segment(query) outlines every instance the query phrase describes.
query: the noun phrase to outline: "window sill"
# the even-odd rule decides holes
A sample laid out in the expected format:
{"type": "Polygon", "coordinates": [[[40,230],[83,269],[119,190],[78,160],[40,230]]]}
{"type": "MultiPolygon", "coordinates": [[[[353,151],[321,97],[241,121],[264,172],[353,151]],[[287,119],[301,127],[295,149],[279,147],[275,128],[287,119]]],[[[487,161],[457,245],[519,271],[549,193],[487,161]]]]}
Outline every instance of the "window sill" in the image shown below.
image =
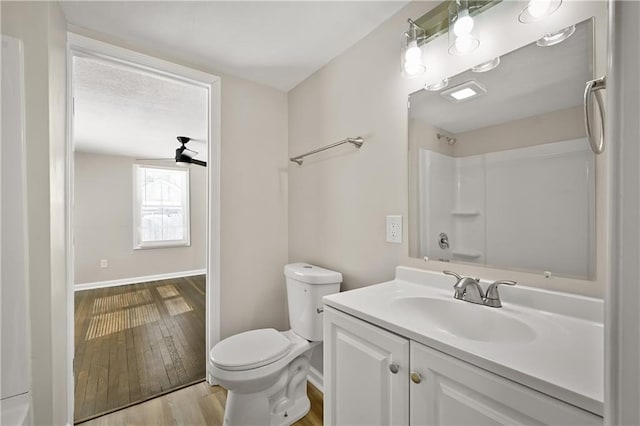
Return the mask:
{"type": "Polygon", "coordinates": [[[156,249],[169,248],[189,247],[191,242],[178,242],[172,241],[170,242],[155,242],[149,243],[149,242],[134,246],[133,249],[136,250],[156,249]]]}

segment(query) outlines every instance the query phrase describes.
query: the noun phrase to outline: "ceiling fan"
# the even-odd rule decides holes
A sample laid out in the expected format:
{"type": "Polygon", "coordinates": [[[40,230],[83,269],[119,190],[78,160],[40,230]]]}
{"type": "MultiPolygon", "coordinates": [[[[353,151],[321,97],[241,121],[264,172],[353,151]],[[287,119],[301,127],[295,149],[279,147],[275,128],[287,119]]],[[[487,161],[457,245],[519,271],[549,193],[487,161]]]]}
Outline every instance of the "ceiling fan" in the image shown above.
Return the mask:
{"type": "MultiPolygon", "coordinates": [[[[207,166],[207,162],[195,159],[194,157],[198,154],[198,152],[186,147],[186,144],[192,139],[185,136],[177,136],[177,140],[182,145],[176,149],[174,159],[176,163],[183,164],[193,164],[205,167],[207,166]]],[[[151,161],[164,161],[173,160],[170,158],[138,158],[138,160],[151,161]]]]}
{"type": "Polygon", "coordinates": [[[186,145],[191,139],[188,137],[182,136],[178,136],[177,140],[182,144],[181,147],[177,148],[175,152],[175,159],[176,163],[184,163],[193,164],[206,167],[207,163],[204,161],[198,160],[193,158],[199,153],[186,147],[186,145]]]}

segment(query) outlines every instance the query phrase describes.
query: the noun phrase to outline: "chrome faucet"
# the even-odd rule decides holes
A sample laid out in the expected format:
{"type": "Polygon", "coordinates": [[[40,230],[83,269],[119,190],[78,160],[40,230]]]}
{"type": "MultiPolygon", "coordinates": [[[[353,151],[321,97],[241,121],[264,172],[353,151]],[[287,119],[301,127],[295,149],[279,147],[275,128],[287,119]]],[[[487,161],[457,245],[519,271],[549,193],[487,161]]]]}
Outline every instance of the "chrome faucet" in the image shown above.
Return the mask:
{"type": "Polygon", "coordinates": [[[512,286],[516,285],[516,282],[511,280],[498,280],[489,285],[487,289],[486,295],[484,299],[484,304],[487,306],[500,308],[502,305],[498,291],[498,285],[508,285],[512,286]]]}
{"type": "Polygon", "coordinates": [[[483,291],[478,278],[464,277],[452,271],[443,271],[444,274],[455,277],[458,280],[454,286],[454,298],[476,304],[480,304],[498,308],[502,306],[498,290],[498,285],[515,285],[516,281],[504,280],[494,281],[488,288],[486,294],[483,291]]]}
{"type": "Polygon", "coordinates": [[[464,277],[452,271],[443,271],[444,274],[453,276],[458,280],[454,286],[454,298],[472,303],[480,304],[484,304],[484,293],[480,285],[478,278],[464,277]]]}

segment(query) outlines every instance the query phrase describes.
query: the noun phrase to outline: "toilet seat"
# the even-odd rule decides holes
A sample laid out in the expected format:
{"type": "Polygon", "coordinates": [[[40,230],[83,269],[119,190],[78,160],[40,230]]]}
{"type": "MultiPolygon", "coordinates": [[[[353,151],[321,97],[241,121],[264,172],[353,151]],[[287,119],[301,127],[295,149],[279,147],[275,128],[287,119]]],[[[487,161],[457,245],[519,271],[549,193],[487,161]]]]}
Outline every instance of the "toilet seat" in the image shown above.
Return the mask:
{"type": "Polygon", "coordinates": [[[210,354],[210,359],[215,366],[221,369],[233,371],[255,369],[272,363],[282,358],[290,351],[292,344],[291,340],[273,328],[268,328],[249,331],[228,337],[215,345],[210,354]]]}

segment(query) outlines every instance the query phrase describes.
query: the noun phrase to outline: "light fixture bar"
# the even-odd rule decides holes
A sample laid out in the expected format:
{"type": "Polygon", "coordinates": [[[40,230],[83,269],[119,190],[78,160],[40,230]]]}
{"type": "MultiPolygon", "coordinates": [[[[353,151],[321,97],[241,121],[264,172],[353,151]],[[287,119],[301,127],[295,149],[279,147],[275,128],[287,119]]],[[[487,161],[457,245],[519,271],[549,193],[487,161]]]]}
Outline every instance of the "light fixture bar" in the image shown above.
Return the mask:
{"type": "MultiPolygon", "coordinates": [[[[439,36],[448,32],[449,26],[449,1],[445,1],[440,4],[414,21],[417,25],[425,30],[425,37],[422,43],[427,43],[439,36]]],[[[474,17],[480,14],[502,2],[504,0],[468,0],[470,17],[474,17]]]]}

